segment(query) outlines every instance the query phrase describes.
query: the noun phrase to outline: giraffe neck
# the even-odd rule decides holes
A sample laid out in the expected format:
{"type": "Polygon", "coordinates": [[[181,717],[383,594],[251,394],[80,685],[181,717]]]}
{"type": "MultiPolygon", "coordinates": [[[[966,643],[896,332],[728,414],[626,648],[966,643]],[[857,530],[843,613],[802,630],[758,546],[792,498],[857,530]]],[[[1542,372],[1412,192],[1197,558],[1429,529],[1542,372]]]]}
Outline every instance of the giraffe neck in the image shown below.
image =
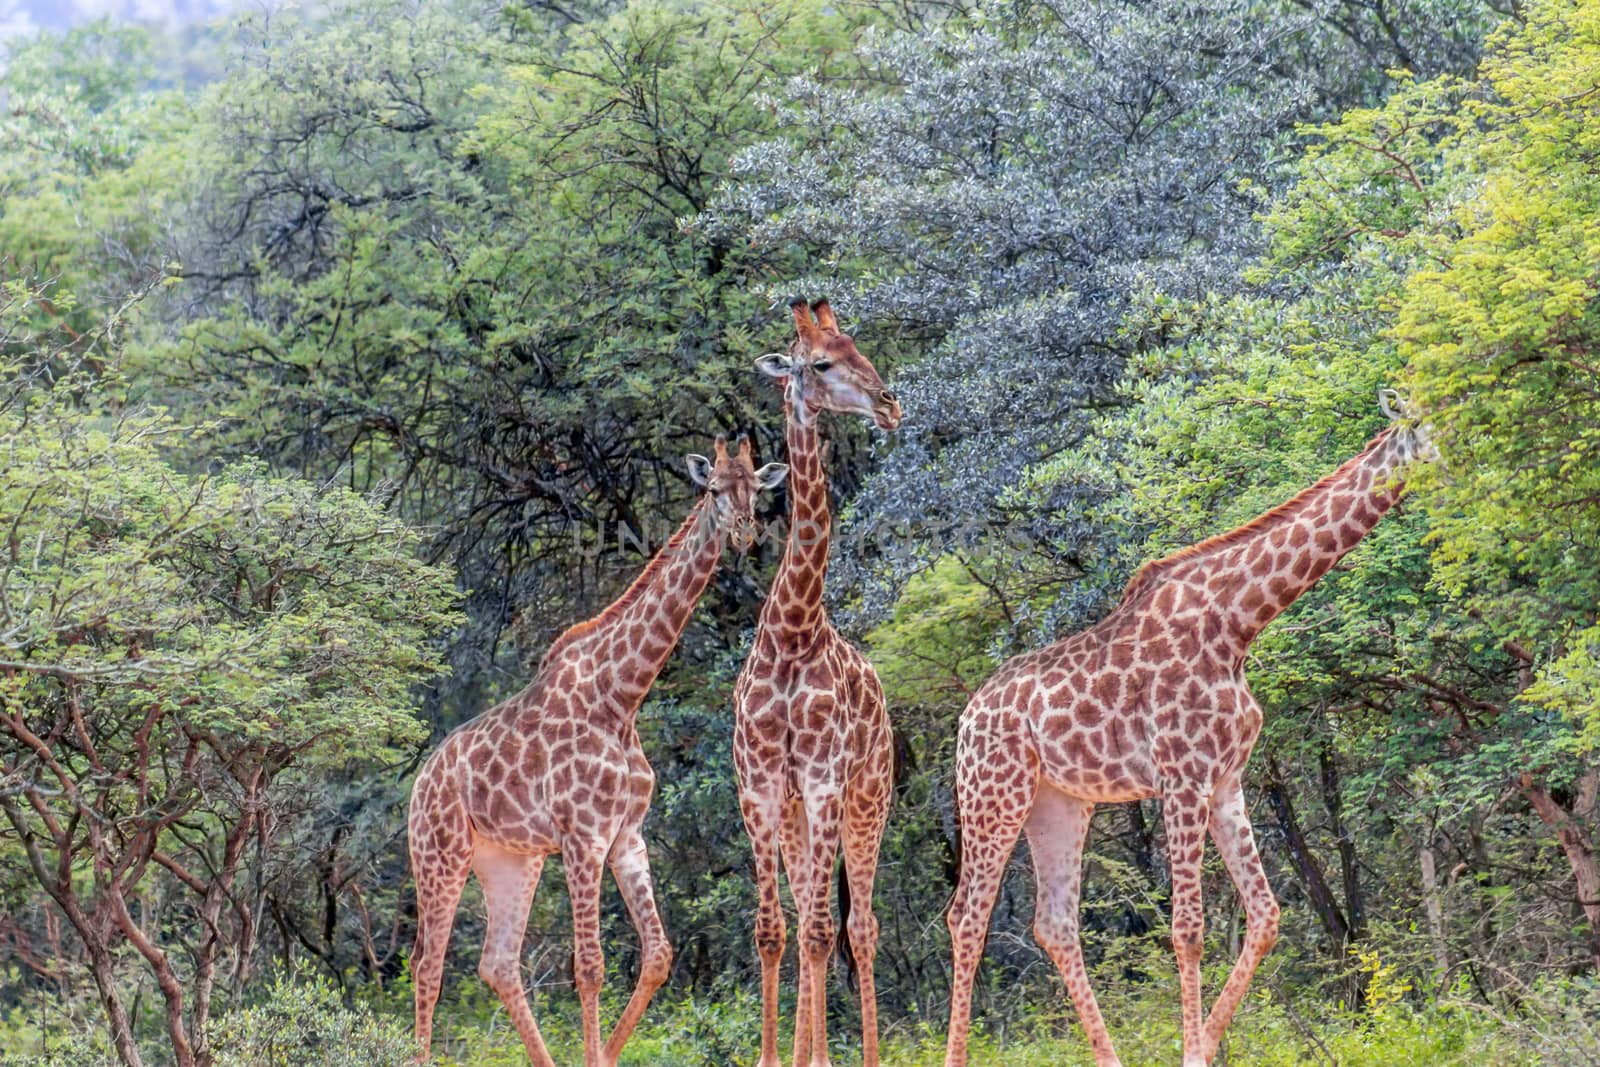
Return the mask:
{"type": "Polygon", "coordinates": [[[814,418],[809,424],[802,423],[787,400],[785,406],[790,516],[786,549],[761,614],[761,630],[783,642],[802,643],[813,639],[826,618],[822,596],[830,548],[830,512],[827,481],[820,457],[820,440],[814,418]]]}
{"type": "Polygon", "coordinates": [[[1374,438],[1363,452],[1296,497],[1222,538],[1225,546],[1195,576],[1209,588],[1222,590],[1219,601],[1242,652],[1267,624],[1303,594],[1374,528],[1399,498],[1403,485],[1396,475],[1410,457],[1401,434],[1391,427],[1374,438]]]}
{"type": "Polygon", "coordinates": [[[723,541],[716,524],[714,503],[710,494],[703,494],[696,506],[621,597],[593,619],[571,628],[553,644],[542,662],[554,663],[558,654],[580,641],[593,651],[592,679],[608,703],[631,713],[637,710],[670,655],[719,562],[723,541]]]}

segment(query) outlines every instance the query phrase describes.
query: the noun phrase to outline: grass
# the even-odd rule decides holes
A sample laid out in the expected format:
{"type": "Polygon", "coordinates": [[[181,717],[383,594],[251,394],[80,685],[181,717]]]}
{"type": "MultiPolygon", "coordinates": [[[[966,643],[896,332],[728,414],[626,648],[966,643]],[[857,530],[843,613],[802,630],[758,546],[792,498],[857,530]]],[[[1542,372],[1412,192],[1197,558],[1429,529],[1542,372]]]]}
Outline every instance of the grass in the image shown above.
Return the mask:
{"type": "MultiPolygon", "coordinates": [[[[1533,1067],[1543,1062],[1502,1031],[1495,1020],[1462,1007],[1439,1005],[1420,1010],[1393,1004],[1359,1017],[1341,1013],[1311,1022],[1290,1009],[1258,995],[1239,1012],[1215,1067],[1533,1067]]],[[[689,998],[655,1005],[621,1057],[621,1067],[743,1067],[754,1062],[759,1040],[759,1005],[746,994],[714,1002],[689,998]]],[[[1093,1067],[1093,1058],[1069,1014],[1038,1011],[1001,1034],[976,1030],[969,1067],[1093,1067]]],[[[479,1014],[488,1005],[462,1005],[466,1010],[452,1022],[447,1011],[440,1016],[442,1038],[435,1046],[442,1067],[520,1067],[528,1061],[504,1011],[479,1014]]],[[[1182,1055],[1175,996],[1147,991],[1137,1005],[1112,1023],[1112,1036],[1125,1067],[1175,1067],[1182,1055]]],[[[943,1067],[944,1041],[942,1024],[887,1025],[881,1054],[884,1067],[943,1067]]],[[[541,1026],[557,1063],[582,1062],[582,1048],[573,1011],[549,1003],[541,1015],[541,1026]]],[[[830,1045],[834,1067],[859,1065],[859,1036],[845,1026],[832,1026],[830,1045]]],[[[780,1046],[786,1063],[788,1044],[780,1046]]]]}

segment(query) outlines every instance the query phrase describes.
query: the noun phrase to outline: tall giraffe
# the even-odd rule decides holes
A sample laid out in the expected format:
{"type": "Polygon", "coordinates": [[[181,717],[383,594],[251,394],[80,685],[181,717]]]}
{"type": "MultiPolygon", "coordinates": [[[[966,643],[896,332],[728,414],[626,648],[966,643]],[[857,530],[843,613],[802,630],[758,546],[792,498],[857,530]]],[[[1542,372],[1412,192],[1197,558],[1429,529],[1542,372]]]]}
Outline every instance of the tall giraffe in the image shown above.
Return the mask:
{"type": "Polygon", "coordinates": [[[527,689],[452,732],[424,765],[414,786],[409,815],[409,843],[418,896],[418,933],[412,961],[419,1063],[428,1058],[445,953],[458,900],[470,869],[479,877],[488,915],[479,973],[507,1007],[534,1065],[554,1067],[523,990],[521,948],[531,903],[546,857],[561,854],[573,910],[576,982],[581,1002],[586,1067],[612,1067],[653,995],[668,976],[672,955],[656,907],[641,827],[655,782],[636,730],[636,712],[678,640],[729,539],[747,549],[755,534],[754,501],[759,490],[779,484],[787,470],[781,463],[754,470],[747,439],[732,456],[719,436],[713,460],[689,455],[690,478],[705,490],[686,519],[622,596],[595,618],[571,627],[554,642],[527,689]],[[601,878],[608,862],[641,940],[641,971],[636,987],[608,1041],[601,1045],[598,1003],[603,970],[599,925],[601,878]]]}
{"type": "Polygon", "coordinates": [[[1242,773],[1263,719],[1247,685],[1242,662],[1255,636],[1359,542],[1399,498],[1401,469],[1414,458],[1435,459],[1427,428],[1403,418],[1374,437],[1363,452],[1293,499],[1232,530],[1145,565],[1129,583],[1118,606],[1095,627],[1007,661],[970,701],[961,718],[956,756],[963,867],[949,914],[954,970],[946,1067],[965,1065],[972,989],[997,891],[1019,834],[1027,835],[1036,878],[1035,936],[1060,970],[1099,1067],[1120,1065],[1089,982],[1077,931],[1082,859],[1094,804],[1161,797],[1172,878],[1172,933],[1180,974],[1185,1067],[1207,1066],[1259,963],[1277,940],[1279,909],[1256,851],[1242,789],[1242,773]],[[1202,1017],[1200,964],[1203,934],[1201,863],[1208,830],[1245,905],[1248,927],[1241,952],[1208,1017],[1202,1017]]]}
{"type": "Polygon", "coordinates": [[[887,817],[892,783],[892,737],[881,683],[866,658],[839,635],[827,617],[822,598],[830,544],[829,499],[816,421],[821,410],[865,415],[886,431],[899,427],[900,405],[839,325],[825,300],[812,305],[813,321],[803,300],[790,305],[798,335],[787,354],[770,354],[757,361],[761,371],[784,382],[791,524],[786,551],[763,608],[753,648],[736,683],[734,752],[742,814],[752,843],[759,900],[755,937],[762,970],[763,1022],[760,1067],[777,1067],[778,972],[786,937],[778,881],[780,854],[796,904],[800,949],[793,1064],[828,1065],[825,1001],[828,957],[835,939],[829,882],[841,842],[852,909],[845,919],[850,945],[858,967],[863,1025],[863,1067],[877,1067],[878,1043],[873,964],[878,936],[872,896],[880,843],[887,817]]]}

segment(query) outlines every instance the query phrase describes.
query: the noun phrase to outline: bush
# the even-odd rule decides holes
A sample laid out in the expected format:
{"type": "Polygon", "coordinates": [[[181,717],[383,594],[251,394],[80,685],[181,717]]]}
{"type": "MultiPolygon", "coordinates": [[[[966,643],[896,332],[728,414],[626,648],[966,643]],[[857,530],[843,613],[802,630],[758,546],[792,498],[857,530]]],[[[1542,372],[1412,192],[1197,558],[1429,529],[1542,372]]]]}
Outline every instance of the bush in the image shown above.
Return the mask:
{"type": "Polygon", "coordinates": [[[395,1067],[412,1062],[413,1044],[409,1028],[397,1019],[379,1016],[362,1003],[347,1008],[328,978],[302,973],[277,976],[262,1003],[228,1013],[214,1025],[211,1032],[217,1067],[395,1067]]]}

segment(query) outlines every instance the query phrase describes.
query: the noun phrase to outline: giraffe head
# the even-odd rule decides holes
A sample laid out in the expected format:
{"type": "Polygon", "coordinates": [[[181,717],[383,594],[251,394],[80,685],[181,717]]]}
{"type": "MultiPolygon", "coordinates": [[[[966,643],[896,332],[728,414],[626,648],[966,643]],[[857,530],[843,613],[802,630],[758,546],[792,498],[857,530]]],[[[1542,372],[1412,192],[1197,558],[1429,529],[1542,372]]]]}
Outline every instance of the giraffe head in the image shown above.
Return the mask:
{"type": "Polygon", "coordinates": [[[783,481],[789,469],[784,464],[770,463],[757,470],[753,466],[751,446],[748,438],[741,438],[737,452],[729,454],[724,436],[717,436],[712,459],[694,453],[687,456],[689,474],[694,483],[704,489],[713,502],[713,512],[719,537],[744,552],[754,543],[757,530],[754,509],[756,496],[761,490],[775,487],[783,481]]]}
{"type": "Polygon", "coordinates": [[[809,424],[819,410],[858,414],[871,418],[880,429],[895,430],[901,422],[901,407],[870,362],[857,349],[851,337],[842,333],[826,300],[819,300],[808,307],[803,299],[790,304],[798,335],[787,354],[769,353],[756,361],[760,371],[785,382],[786,396],[800,424],[809,424]]]}
{"type": "Polygon", "coordinates": [[[1380,387],[1378,399],[1381,412],[1395,425],[1393,438],[1401,450],[1404,461],[1418,460],[1431,463],[1440,460],[1439,451],[1432,439],[1432,426],[1419,418],[1407,400],[1394,389],[1380,387]]]}

